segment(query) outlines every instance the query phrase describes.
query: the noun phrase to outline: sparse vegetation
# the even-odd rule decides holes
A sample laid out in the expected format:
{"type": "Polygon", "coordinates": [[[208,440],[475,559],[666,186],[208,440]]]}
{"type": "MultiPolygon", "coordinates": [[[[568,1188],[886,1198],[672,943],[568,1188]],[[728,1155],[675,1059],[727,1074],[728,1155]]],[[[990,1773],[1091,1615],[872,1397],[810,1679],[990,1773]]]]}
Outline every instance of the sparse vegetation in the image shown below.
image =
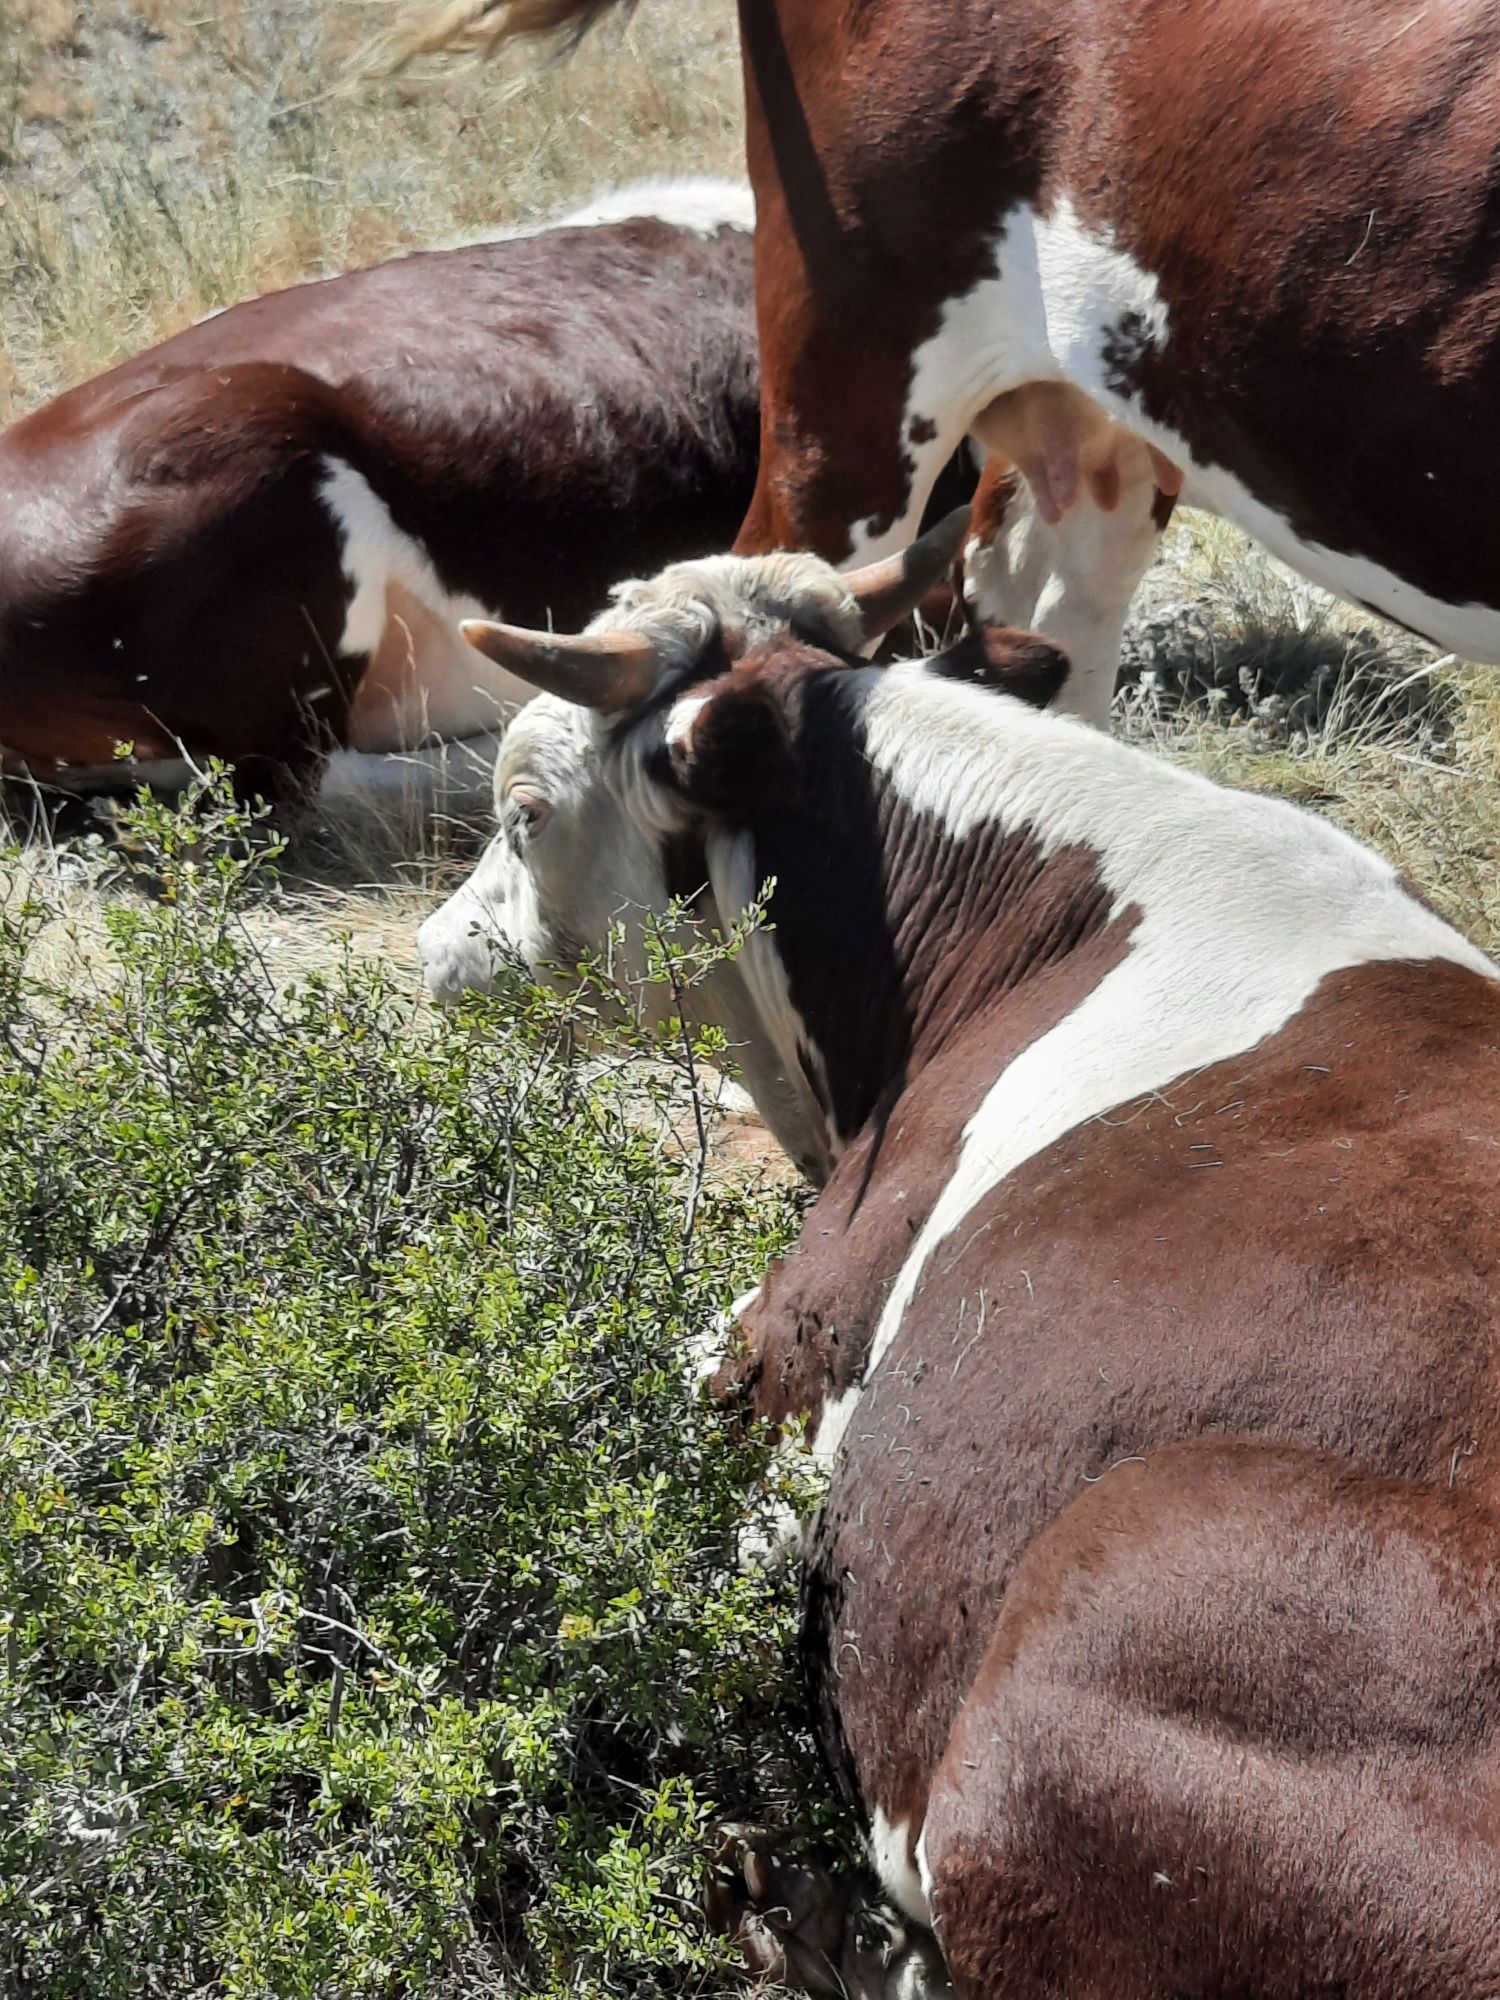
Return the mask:
{"type": "Polygon", "coordinates": [[[248,295],[422,245],[557,214],[604,186],[652,174],[741,173],[738,57],[732,10],[713,0],[674,0],[596,38],[568,68],[543,70],[516,91],[517,67],[375,83],[354,61],[383,20],[382,8],[352,0],[215,0],[187,9],[159,0],[7,0],[0,12],[0,420],[211,310],[248,295]]]}
{"type": "Polygon", "coordinates": [[[1432,905],[1492,953],[1500,943],[1500,674],[1455,660],[1331,598],[1260,553],[1224,523],[1191,515],[1171,538],[1141,597],[1127,655],[1144,675],[1117,697],[1117,725],[1125,734],[1222,782],[1277,793],[1329,816],[1391,857],[1432,905]]]}

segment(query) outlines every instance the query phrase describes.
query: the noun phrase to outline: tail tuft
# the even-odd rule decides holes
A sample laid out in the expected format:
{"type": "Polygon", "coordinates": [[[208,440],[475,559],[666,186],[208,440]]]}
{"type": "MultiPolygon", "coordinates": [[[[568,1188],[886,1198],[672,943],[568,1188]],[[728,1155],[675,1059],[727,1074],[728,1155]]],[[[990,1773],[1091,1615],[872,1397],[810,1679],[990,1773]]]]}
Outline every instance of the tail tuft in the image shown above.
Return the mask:
{"type": "Polygon", "coordinates": [[[422,56],[445,54],[494,55],[504,44],[520,38],[550,40],[568,54],[603,17],[619,6],[630,12],[637,0],[400,0],[391,23],[364,51],[360,67],[377,74],[391,75],[422,56]]]}

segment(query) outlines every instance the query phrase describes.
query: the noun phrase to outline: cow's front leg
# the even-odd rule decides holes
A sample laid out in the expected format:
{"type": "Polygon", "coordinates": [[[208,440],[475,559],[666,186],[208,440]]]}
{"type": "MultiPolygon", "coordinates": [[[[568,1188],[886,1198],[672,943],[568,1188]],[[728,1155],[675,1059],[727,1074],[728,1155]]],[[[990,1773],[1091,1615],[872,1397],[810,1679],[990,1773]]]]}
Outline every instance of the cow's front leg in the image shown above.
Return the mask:
{"type": "Polygon", "coordinates": [[[963,593],[973,614],[988,623],[1027,629],[1053,566],[1046,536],[1037,531],[1041,524],[1022,474],[1007,460],[990,455],[980,477],[971,508],[970,535],[963,552],[963,593]]]}
{"type": "Polygon", "coordinates": [[[1037,384],[1000,397],[975,419],[975,436],[1003,462],[986,474],[976,507],[978,533],[969,561],[967,591],[972,609],[983,618],[1042,631],[1068,654],[1072,672],[1055,706],[1102,727],[1107,726],[1129,603],[1156,551],[1181,483],[1174,467],[1073,389],[1059,384],[1037,384]]]}
{"type": "Polygon", "coordinates": [[[950,2000],[953,1992],[932,1936],[907,1921],[854,1872],[786,1861],[776,1854],[774,1836],[764,1828],[728,1827],[707,1896],[707,1912],[713,1927],[736,1940],[754,1974],[790,1988],[830,2000],[950,2000]]]}

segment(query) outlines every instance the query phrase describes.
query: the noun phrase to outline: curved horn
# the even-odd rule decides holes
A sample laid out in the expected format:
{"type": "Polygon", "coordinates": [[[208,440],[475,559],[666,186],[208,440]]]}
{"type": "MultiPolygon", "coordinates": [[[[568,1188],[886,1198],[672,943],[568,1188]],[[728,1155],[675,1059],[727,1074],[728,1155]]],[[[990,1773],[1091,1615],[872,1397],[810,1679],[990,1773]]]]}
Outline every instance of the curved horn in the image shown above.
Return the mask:
{"type": "Polygon", "coordinates": [[[903,617],[915,610],[927,592],[940,582],[959,555],[971,516],[968,505],[956,510],[902,552],[846,574],[844,581],[859,608],[863,638],[866,644],[884,635],[903,617]]]}
{"type": "Polygon", "coordinates": [[[571,636],[541,632],[484,620],[463,620],[460,629],[468,643],[520,679],[575,704],[605,713],[618,713],[645,698],[654,688],[661,668],[657,648],[645,635],[627,632],[571,636]]]}

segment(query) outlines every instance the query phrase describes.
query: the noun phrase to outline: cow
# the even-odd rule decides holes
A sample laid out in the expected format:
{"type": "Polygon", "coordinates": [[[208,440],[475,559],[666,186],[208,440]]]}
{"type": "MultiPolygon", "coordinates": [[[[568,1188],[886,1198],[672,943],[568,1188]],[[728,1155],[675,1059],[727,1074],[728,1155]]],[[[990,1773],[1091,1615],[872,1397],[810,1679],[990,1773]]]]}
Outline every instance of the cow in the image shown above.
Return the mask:
{"type": "MultiPolygon", "coordinates": [[[[1500,1986],[1500,971],[1367,847],[1289,803],[1221,788],[1048,708],[1067,662],[1038,637],[980,628],[931,658],[879,667],[862,656],[968,533],[961,515],[906,554],[843,574],[811,555],[721,556],[627,585],[581,639],[480,623],[466,629],[488,657],[547,691],[523,715],[529,743],[503,770],[505,819],[484,880],[484,925],[533,963],[598,943],[613,909],[580,900],[576,836],[633,844],[621,897],[697,891],[700,913],[728,925],[771,883],[767,917],[729,969],[746,1077],[819,1187],[795,1245],[743,1311],[714,1386],[759,1420],[803,1429],[830,1482],[803,1544],[803,1653],[817,1732],[902,1924],[930,1928],[963,2000],[1312,2000],[1477,2000],[1500,1986]]],[[[746,1870],[758,1964],[781,1923],[788,1962],[864,1968],[850,1991],[938,1992],[943,1975],[859,1937],[841,1954],[838,1915],[760,1853],[746,1870]]]]}
{"type": "Polygon", "coordinates": [[[530,692],[457,639],[457,618],[485,611],[540,622],[580,620],[620,576],[726,543],[753,491],[759,438],[748,194],[741,185],[703,180],[619,189],[555,225],[414,255],[235,305],[38,409],[0,433],[0,769],[68,790],[175,781],[208,756],[229,760],[245,790],[300,794],[334,746],[377,753],[494,728],[500,709],[530,692]]]}
{"type": "MultiPolygon", "coordinates": [[[[1067,703],[1098,721],[1106,717],[1124,611],[1177,497],[1226,517],[1307,577],[1469,659],[1500,662],[1500,559],[1488,439],[1500,436],[1500,167],[1491,137],[1500,108],[1500,16],[1473,0],[1427,9],[1412,0],[1338,0],[1306,7],[1255,0],[907,0],[739,0],[750,177],[757,201],[756,288],[763,371],[763,454],[740,551],[807,547],[833,560],[870,560],[908,540],[934,470],[971,428],[1022,475],[1002,561],[989,564],[984,610],[1046,629],[1073,660],[1067,703]]],[[[457,32],[494,43],[511,33],[580,32],[610,11],[611,0],[414,0],[399,45],[407,50],[457,32]]]]}

